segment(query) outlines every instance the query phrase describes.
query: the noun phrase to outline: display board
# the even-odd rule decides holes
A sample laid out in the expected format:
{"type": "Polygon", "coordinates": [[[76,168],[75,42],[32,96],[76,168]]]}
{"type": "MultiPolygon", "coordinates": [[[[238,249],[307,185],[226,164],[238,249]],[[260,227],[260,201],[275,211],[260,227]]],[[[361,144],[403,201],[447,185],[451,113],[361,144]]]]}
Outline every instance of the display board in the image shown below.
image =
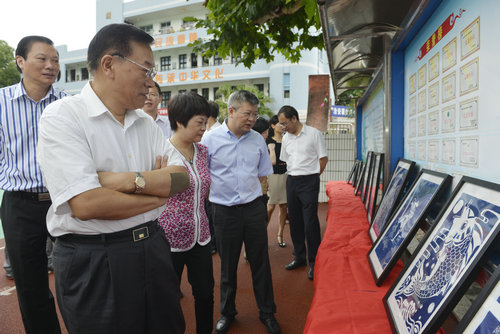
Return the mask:
{"type": "Polygon", "coordinates": [[[496,0],[486,0],[472,3],[464,0],[444,0],[406,49],[405,58],[405,158],[415,160],[421,167],[456,175],[468,175],[500,183],[500,173],[498,167],[500,156],[493,151],[500,142],[500,114],[497,109],[500,102],[500,94],[495,92],[500,72],[498,57],[500,46],[497,35],[500,28],[496,0]]]}
{"type": "Polygon", "coordinates": [[[367,99],[363,106],[362,119],[362,157],[366,157],[368,151],[381,152],[385,152],[384,148],[383,133],[384,123],[383,125],[384,115],[384,99],[383,80],[380,80],[367,99]]]}

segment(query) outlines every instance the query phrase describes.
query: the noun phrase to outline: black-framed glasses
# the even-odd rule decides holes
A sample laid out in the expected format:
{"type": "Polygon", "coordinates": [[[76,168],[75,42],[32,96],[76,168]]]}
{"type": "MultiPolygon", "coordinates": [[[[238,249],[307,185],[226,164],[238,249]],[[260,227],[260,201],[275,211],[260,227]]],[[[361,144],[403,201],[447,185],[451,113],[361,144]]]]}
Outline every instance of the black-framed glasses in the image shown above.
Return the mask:
{"type": "Polygon", "coordinates": [[[111,56],[115,56],[126,60],[140,67],[145,71],[146,77],[150,77],[153,81],[154,80],[157,74],[156,70],[154,67],[150,68],[148,68],[126,57],[118,53],[113,53],[115,54],[111,54],[111,56]]]}

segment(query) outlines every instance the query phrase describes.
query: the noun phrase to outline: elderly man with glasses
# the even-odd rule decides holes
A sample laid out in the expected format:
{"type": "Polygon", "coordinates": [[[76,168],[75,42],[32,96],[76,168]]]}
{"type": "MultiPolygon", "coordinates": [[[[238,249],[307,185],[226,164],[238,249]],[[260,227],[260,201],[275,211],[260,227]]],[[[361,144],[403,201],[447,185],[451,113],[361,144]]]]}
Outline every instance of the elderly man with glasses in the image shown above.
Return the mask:
{"type": "Polygon", "coordinates": [[[212,205],[217,247],[221,258],[220,307],[221,316],[215,327],[215,334],[226,333],[237,313],[235,302],[237,282],[237,271],[242,245],[245,244],[246,255],[251,268],[254,291],[260,318],[269,333],[280,333],[280,327],[274,316],[276,309],[274,301],[272,281],[268,251],[267,226],[267,211],[265,205],[260,199],[262,195],[260,180],[273,173],[272,166],[265,141],[261,135],[252,129],[258,117],[258,107],[259,101],[255,95],[244,90],[232,93],[228,100],[228,117],[222,125],[204,135],[202,143],[208,147],[210,167],[211,183],[209,199],[212,205]]]}
{"type": "Polygon", "coordinates": [[[69,333],[184,333],[185,325],[180,304],[180,293],[178,280],[173,268],[169,244],[157,220],[163,209],[168,197],[189,187],[189,178],[181,161],[168,160],[166,139],[151,117],[139,110],[144,104],[150,88],[154,87],[154,60],[151,48],[152,37],[136,27],[126,24],[112,24],[102,28],[91,41],[88,50],[88,66],[93,78],[78,95],[60,100],[47,108],[40,120],[38,153],[39,163],[52,199],[52,204],[47,216],[48,231],[57,238],[54,249],[54,264],[58,305],[69,333]]]}

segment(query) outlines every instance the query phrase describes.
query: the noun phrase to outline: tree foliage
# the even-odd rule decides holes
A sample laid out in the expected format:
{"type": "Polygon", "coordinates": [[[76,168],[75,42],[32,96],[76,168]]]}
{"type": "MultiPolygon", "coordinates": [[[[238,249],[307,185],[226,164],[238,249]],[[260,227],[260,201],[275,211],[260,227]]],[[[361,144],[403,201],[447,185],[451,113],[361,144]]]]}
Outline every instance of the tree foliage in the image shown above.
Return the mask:
{"type": "Polygon", "coordinates": [[[4,40],[0,40],[0,87],[4,87],[12,85],[19,82],[20,78],[20,75],[17,69],[14,56],[14,49],[7,44],[4,40]]]}
{"type": "Polygon", "coordinates": [[[234,88],[227,84],[223,84],[217,91],[217,95],[220,96],[215,101],[219,106],[219,110],[220,110],[218,118],[219,122],[223,122],[228,115],[227,106],[227,102],[230,95],[234,92],[238,90],[247,90],[256,95],[260,102],[258,110],[260,116],[266,116],[271,117],[275,114],[273,112],[267,105],[271,103],[272,99],[261,91],[254,85],[239,85],[234,88]]]}
{"type": "Polygon", "coordinates": [[[208,10],[208,16],[204,19],[188,18],[196,23],[196,27],[207,29],[208,40],[198,40],[193,43],[195,52],[200,52],[208,56],[212,56],[216,53],[223,58],[233,55],[240,58],[240,62],[249,69],[259,57],[269,62],[273,61],[276,53],[281,54],[289,61],[296,63],[300,60],[301,51],[316,48],[323,49],[324,45],[318,8],[315,0],[256,0],[250,1],[228,0],[207,0],[204,4],[208,10]]]}

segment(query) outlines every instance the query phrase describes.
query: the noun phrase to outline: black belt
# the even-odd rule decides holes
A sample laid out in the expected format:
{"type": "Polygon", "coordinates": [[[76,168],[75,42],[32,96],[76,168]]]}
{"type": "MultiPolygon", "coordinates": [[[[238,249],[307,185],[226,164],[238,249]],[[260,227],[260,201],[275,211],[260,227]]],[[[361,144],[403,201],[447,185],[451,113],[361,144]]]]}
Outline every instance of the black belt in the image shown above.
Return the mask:
{"type": "Polygon", "coordinates": [[[37,192],[17,191],[6,191],[6,193],[8,193],[12,196],[30,200],[43,202],[44,201],[49,201],[51,200],[50,196],[48,192],[37,192]]]}
{"type": "Polygon", "coordinates": [[[310,177],[320,175],[317,173],[313,174],[303,175],[287,175],[293,179],[297,179],[310,177]]]}
{"type": "Polygon", "coordinates": [[[229,208],[242,208],[247,207],[252,205],[260,200],[261,196],[258,197],[250,202],[242,204],[240,204],[229,206],[224,205],[215,203],[214,204],[220,205],[229,208]]]}
{"type": "Polygon", "coordinates": [[[91,244],[100,244],[126,242],[136,242],[145,240],[161,229],[156,219],[152,221],[148,222],[129,229],[117,232],[94,235],[68,234],[63,235],[56,238],[63,241],[68,242],[91,244]]]}

